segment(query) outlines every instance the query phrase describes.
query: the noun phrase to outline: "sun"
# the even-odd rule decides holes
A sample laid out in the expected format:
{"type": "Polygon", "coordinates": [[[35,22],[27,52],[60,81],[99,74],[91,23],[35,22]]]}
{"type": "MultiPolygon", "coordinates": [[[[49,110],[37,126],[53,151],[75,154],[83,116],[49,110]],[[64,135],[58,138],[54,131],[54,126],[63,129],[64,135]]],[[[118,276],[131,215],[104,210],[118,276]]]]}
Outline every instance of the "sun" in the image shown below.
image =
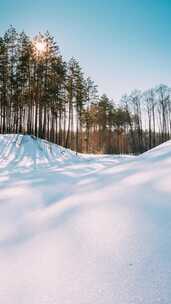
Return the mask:
{"type": "Polygon", "coordinates": [[[43,38],[37,37],[33,40],[32,44],[33,42],[33,48],[35,57],[38,59],[42,58],[46,55],[47,49],[47,44],[43,38]]]}
{"type": "Polygon", "coordinates": [[[38,53],[41,54],[45,53],[46,49],[46,43],[43,41],[36,41],[35,43],[35,47],[38,53]]]}

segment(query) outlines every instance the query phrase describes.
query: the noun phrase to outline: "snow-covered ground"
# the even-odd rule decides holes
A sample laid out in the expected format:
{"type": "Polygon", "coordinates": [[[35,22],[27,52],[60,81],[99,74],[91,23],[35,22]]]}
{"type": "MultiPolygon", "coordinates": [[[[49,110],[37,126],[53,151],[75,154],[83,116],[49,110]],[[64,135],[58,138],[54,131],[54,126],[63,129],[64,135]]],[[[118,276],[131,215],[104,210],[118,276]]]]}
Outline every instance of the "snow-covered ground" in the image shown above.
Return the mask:
{"type": "Polygon", "coordinates": [[[0,303],[5,304],[138,304],[171,304],[171,142],[166,143],[138,157],[77,155],[73,152],[30,136],[6,135],[0,135],[0,303]]]}

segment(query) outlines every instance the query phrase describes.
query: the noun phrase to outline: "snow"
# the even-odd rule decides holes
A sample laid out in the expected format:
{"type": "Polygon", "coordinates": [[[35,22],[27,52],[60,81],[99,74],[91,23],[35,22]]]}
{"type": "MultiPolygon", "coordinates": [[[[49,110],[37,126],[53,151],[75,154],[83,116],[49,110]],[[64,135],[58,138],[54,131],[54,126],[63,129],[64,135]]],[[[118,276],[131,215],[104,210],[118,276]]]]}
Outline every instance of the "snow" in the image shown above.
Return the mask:
{"type": "Polygon", "coordinates": [[[103,156],[81,155],[33,137],[13,134],[15,135],[0,135],[0,303],[5,304],[104,304],[167,304],[171,303],[171,189],[170,185],[171,175],[171,140],[164,144],[138,157],[116,156],[103,156]]]}

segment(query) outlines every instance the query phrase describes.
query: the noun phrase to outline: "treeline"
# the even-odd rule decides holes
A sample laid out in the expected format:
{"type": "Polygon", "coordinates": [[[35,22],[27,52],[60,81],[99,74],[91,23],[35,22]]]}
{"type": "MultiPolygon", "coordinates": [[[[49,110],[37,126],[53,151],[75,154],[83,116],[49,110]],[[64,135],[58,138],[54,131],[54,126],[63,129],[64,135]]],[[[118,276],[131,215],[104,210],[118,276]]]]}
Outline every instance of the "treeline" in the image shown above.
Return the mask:
{"type": "Polygon", "coordinates": [[[125,95],[119,102],[115,103],[105,95],[99,96],[97,87],[91,79],[86,77],[77,59],[71,58],[68,63],[64,61],[60,53],[59,48],[54,39],[47,31],[45,34],[39,34],[32,40],[25,32],[19,33],[11,26],[0,39],[0,133],[22,133],[32,134],[41,138],[44,138],[63,146],[73,149],[79,152],[108,153],[140,153],[157,145],[170,138],[171,130],[171,105],[170,90],[166,85],[161,85],[146,92],[135,91],[129,95],[125,95]]]}

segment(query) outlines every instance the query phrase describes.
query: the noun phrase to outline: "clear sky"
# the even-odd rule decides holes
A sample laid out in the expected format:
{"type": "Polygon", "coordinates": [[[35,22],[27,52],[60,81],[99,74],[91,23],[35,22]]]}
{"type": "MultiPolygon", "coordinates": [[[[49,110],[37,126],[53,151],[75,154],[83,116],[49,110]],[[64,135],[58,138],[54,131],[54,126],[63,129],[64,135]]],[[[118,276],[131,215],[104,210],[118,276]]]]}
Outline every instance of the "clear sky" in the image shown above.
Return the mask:
{"type": "Polygon", "coordinates": [[[48,30],[55,36],[56,40],[60,47],[65,59],[75,56],[80,62],[86,73],[92,77],[99,86],[100,93],[106,93],[115,99],[119,98],[123,94],[135,89],[144,89],[162,83],[169,85],[171,84],[171,0],[0,0],[0,33],[2,34],[10,24],[14,25],[18,31],[23,29],[29,34],[33,35],[40,31],[43,32],[48,30]]]}

